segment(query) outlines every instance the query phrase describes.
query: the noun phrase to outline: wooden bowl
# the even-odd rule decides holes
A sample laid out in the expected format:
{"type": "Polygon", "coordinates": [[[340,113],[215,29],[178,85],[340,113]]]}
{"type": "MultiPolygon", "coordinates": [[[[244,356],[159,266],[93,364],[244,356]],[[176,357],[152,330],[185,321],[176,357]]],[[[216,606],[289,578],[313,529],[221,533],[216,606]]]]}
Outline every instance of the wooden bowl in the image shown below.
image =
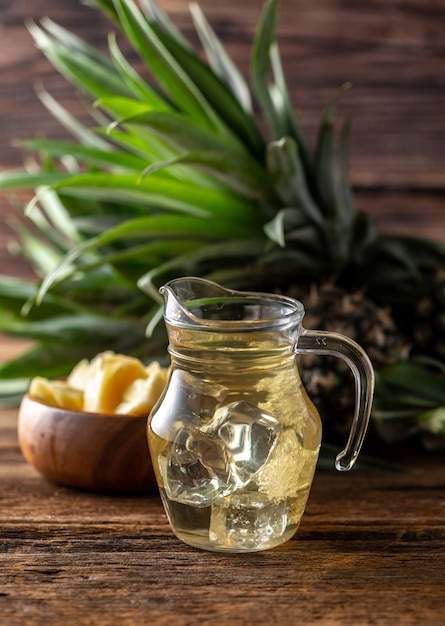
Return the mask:
{"type": "Polygon", "coordinates": [[[25,458],[38,472],[51,481],[68,486],[100,492],[128,494],[138,494],[156,492],[157,488],[148,448],[146,433],[147,417],[98,414],[62,409],[43,404],[26,395],[21,402],[18,418],[18,439],[21,450],[25,458]]]}

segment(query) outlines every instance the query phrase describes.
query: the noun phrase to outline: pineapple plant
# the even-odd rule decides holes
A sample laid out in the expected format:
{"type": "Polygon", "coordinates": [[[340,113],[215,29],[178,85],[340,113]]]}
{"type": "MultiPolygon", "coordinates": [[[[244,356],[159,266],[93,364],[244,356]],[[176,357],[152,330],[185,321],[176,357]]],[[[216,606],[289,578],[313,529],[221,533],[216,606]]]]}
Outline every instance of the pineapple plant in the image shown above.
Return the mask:
{"type": "MultiPolygon", "coordinates": [[[[354,207],[348,172],[349,121],[337,133],[334,123],[336,104],[348,85],[342,86],[327,105],[321,119],[315,147],[308,146],[290,100],[277,41],[278,0],[266,0],[252,46],[251,87],[235,65],[198,6],[191,5],[191,14],[205,57],[182,34],[153,0],[92,0],[88,3],[108,16],[119,34],[109,35],[109,54],[104,54],[49,19],[29,25],[30,33],[45,56],[88,100],[92,126],[83,125],[41,87],[37,96],[72,136],[72,141],[29,139],[21,147],[35,156],[22,171],[0,174],[0,188],[7,191],[25,187],[35,192],[25,211],[29,226],[18,225],[16,249],[30,260],[39,278],[36,282],[0,276],[0,331],[35,341],[29,352],[0,366],[0,396],[3,404],[16,404],[34,376],[65,376],[79,360],[106,350],[129,354],[148,361],[165,359],[166,338],[161,319],[160,284],[179,275],[199,275],[233,288],[280,292],[299,297],[307,306],[306,326],[334,329],[349,335],[370,351],[377,373],[377,394],[373,413],[375,430],[386,441],[417,435],[439,446],[445,433],[444,405],[443,324],[434,337],[424,340],[419,329],[430,326],[427,315],[443,323],[445,246],[413,238],[381,235],[369,216],[354,207]],[[119,35],[136,50],[140,62],[130,65],[119,44],[119,35]]],[[[305,383],[320,404],[322,416],[332,434],[342,430],[350,398],[345,395],[345,375],[340,363],[329,364],[330,376],[315,362],[304,365],[305,383]]]]}

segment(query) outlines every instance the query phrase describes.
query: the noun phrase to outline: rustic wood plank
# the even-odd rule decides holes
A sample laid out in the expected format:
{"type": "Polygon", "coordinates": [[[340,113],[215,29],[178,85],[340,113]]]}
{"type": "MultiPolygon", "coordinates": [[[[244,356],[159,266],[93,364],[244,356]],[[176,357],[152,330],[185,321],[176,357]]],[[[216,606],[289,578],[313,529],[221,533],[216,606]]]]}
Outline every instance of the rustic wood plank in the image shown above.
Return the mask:
{"type": "Polygon", "coordinates": [[[300,529],[294,539],[276,549],[258,554],[228,555],[191,549],[174,538],[157,494],[141,497],[114,497],[69,489],[43,479],[25,462],[18,449],[15,411],[0,411],[0,612],[5,623],[21,626],[72,624],[90,626],[153,623],[162,626],[253,624],[291,624],[385,626],[392,624],[440,626],[445,612],[445,482],[442,457],[433,455],[414,456],[399,460],[408,464],[409,473],[385,473],[318,471],[300,529]]]}
{"type": "Polygon", "coordinates": [[[393,190],[378,188],[356,189],[354,200],[357,208],[367,213],[373,217],[377,228],[380,232],[411,235],[445,243],[445,207],[444,203],[445,195],[441,192],[426,191],[417,189],[403,190],[393,190]]]}
{"type": "Polygon", "coordinates": [[[410,570],[411,576],[404,576],[405,595],[400,598],[400,571],[406,567],[407,546],[392,547],[368,537],[361,542],[319,540],[308,537],[290,542],[286,548],[266,554],[234,558],[210,554],[184,554],[162,533],[141,533],[137,536],[124,536],[116,529],[114,551],[110,550],[113,536],[105,538],[93,532],[73,542],[68,537],[77,529],[68,529],[67,536],[54,535],[50,528],[38,537],[19,541],[14,558],[9,558],[9,575],[0,598],[3,618],[14,624],[60,623],[61,618],[77,624],[145,623],[166,624],[229,624],[234,622],[249,624],[293,624],[304,623],[329,625],[338,624],[388,624],[399,616],[405,625],[420,624],[439,625],[443,590],[440,579],[443,569],[432,566],[430,555],[438,546],[432,542],[411,561],[417,568],[410,570]],[[362,568],[360,561],[373,561],[375,551],[386,551],[379,567],[362,568]],[[371,587],[373,593],[363,594],[363,589],[371,587]],[[81,571],[74,565],[83,562],[81,571]],[[361,550],[361,560],[354,555],[361,550]]]}
{"type": "Polygon", "coordinates": [[[201,552],[183,545],[173,537],[157,496],[138,498],[115,498],[79,492],[52,484],[41,478],[18,457],[8,460],[0,450],[0,583],[0,606],[3,619],[12,625],[59,624],[62,619],[69,624],[155,623],[160,625],[217,624],[296,624],[301,623],[329,625],[367,624],[386,625],[399,618],[406,624],[440,625],[445,607],[445,527],[443,519],[443,474],[437,463],[417,475],[384,475],[353,473],[343,476],[324,470],[317,475],[303,522],[295,538],[280,548],[265,553],[236,555],[201,552]]]}
{"type": "MultiPolygon", "coordinates": [[[[0,412],[0,610],[7,623],[33,626],[43,622],[56,625],[62,620],[70,624],[129,624],[153,622],[162,625],[253,623],[262,624],[389,624],[394,618],[394,605],[406,624],[439,624],[445,608],[445,525],[443,517],[444,491],[443,465],[432,456],[424,458],[414,474],[365,474],[357,471],[344,476],[331,471],[318,471],[302,525],[295,538],[274,551],[251,555],[227,555],[207,553],[188,548],[173,537],[158,496],[135,498],[113,497],[73,490],[46,481],[25,463],[18,449],[15,411],[0,412]]],[[[8,351],[20,350],[22,345],[11,343],[8,351]]]]}
{"type": "MultiPolygon", "coordinates": [[[[352,172],[354,184],[362,185],[415,185],[421,187],[444,187],[444,160],[443,75],[445,68],[444,44],[441,25],[445,16],[445,5],[437,0],[366,0],[360,3],[344,0],[321,0],[315,4],[299,0],[291,3],[282,2],[279,26],[280,43],[293,101],[300,112],[302,125],[310,138],[314,136],[322,109],[330,96],[344,81],[351,81],[355,86],[343,100],[340,113],[352,116],[355,121],[352,142],[352,172]]],[[[0,82],[2,89],[0,120],[3,135],[0,150],[0,167],[20,166],[22,158],[20,151],[11,151],[9,144],[13,139],[39,135],[58,136],[61,132],[33,94],[33,84],[38,79],[79,116],[85,115],[72,90],[35,49],[23,25],[25,19],[49,15],[104,50],[110,25],[104,17],[77,2],[58,6],[48,0],[38,0],[32,4],[9,3],[1,28],[3,43],[0,62],[0,82]]],[[[242,68],[247,73],[252,38],[262,4],[256,0],[247,0],[243,3],[229,0],[223,4],[202,0],[201,5],[212,24],[242,68]]],[[[166,7],[180,27],[195,40],[185,0],[164,0],[159,3],[166,7]]]]}

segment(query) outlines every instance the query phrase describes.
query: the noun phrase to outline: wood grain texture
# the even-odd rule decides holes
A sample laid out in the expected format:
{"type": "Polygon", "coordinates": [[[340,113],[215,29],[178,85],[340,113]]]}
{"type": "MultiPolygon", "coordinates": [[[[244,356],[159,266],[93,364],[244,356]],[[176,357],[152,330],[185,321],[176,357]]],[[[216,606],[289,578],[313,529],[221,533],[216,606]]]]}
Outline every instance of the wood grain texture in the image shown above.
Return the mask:
{"type": "MultiPolygon", "coordinates": [[[[295,538],[278,548],[261,553],[227,555],[196,550],[181,543],[173,536],[158,496],[124,497],[94,494],[64,487],[45,480],[26,462],[20,452],[17,435],[17,411],[0,411],[0,623],[10,626],[115,626],[119,624],[126,626],[206,626],[261,625],[296,626],[442,626],[445,613],[445,479],[442,456],[406,450],[396,460],[399,465],[408,464],[409,473],[371,473],[357,470],[345,474],[318,469],[303,520],[295,538]]],[[[22,349],[22,343],[0,343],[0,359],[22,349]]]]}
{"type": "MultiPolygon", "coordinates": [[[[17,444],[16,411],[0,412],[0,621],[11,626],[86,626],[155,624],[159,626],[253,624],[342,626],[443,625],[445,614],[445,483],[442,457],[412,457],[413,474],[381,474],[318,472],[300,530],[294,539],[278,549],[253,555],[225,555],[202,552],[186,547],[173,537],[158,497],[125,498],[94,495],[65,488],[46,481],[24,461],[17,444]]],[[[293,100],[308,138],[313,141],[321,111],[333,91],[345,81],[353,82],[353,89],[344,96],[338,113],[354,118],[350,167],[357,204],[374,215],[381,229],[417,234],[445,241],[443,202],[445,190],[444,98],[445,64],[443,29],[445,10],[444,0],[282,0],[279,28],[280,44],[293,100]]],[[[37,80],[76,115],[88,119],[73,89],[57,74],[34,46],[23,21],[47,15],[105,50],[108,21],[76,0],[0,0],[0,170],[21,166],[23,153],[10,145],[13,140],[38,136],[61,137],[64,133],[38,101],[33,90],[37,80]]],[[[226,1],[200,0],[200,5],[236,61],[247,72],[251,42],[263,0],[226,1]]],[[[6,254],[6,242],[13,236],[8,221],[17,217],[24,198],[0,197],[0,272],[20,276],[30,274],[27,264],[6,254]]],[[[193,38],[186,0],[159,0],[188,35],[193,38]]],[[[14,352],[7,340],[0,339],[4,357],[14,352]]]]}
{"type": "Polygon", "coordinates": [[[445,614],[445,485],[442,465],[433,458],[419,458],[414,474],[366,474],[356,471],[343,475],[329,471],[318,471],[302,524],[295,538],[276,550],[248,555],[226,555],[195,550],[177,541],[172,534],[158,497],[126,498],[94,495],[58,486],[41,478],[21,457],[16,441],[16,413],[0,412],[0,614],[5,624],[23,626],[72,624],[102,626],[155,624],[160,626],[254,624],[345,626],[440,625],[445,614]]]}
{"type": "MultiPolygon", "coordinates": [[[[344,0],[318,0],[317,4],[305,0],[282,1],[278,33],[285,68],[293,101],[300,113],[302,126],[313,137],[323,108],[331,94],[344,82],[351,81],[355,87],[343,98],[340,114],[350,114],[355,120],[352,161],[353,180],[357,184],[399,186],[441,187],[445,184],[443,136],[445,129],[443,111],[445,57],[442,25],[445,14],[445,4],[436,0],[366,0],[360,3],[344,0]]],[[[4,1],[0,28],[3,43],[0,61],[2,93],[0,108],[2,135],[0,162],[2,167],[21,165],[21,153],[8,148],[11,140],[41,134],[58,137],[60,129],[35,98],[34,84],[42,80],[48,89],[80,116],[83,108],[72,88],[58,75],[35,47],[23,24],[26,19],[50,16],[105,51],[106,35],[113,28],[104,16],[76,1],[55,3],[48,0],[36,0],[32,3],[4,1]]],[[[246,0],[242,3],[230,0],[222,4],[204,0],[199,3],[237,63],[247,74],[252,40],[262,4],[260,0],[246,0]]],[[[195,40],[186,0],[162,0],[158,3],[167,9],[172,17],[191,39],[195,40]]]]}
{"type": "Polygon", "coordinates": [[[157,491],[155,477],[150,459],[146,437],[147,416],[113,415],[75,411],[49,406],[35,400],[27,393],[21,403],[18,416],[18,438],[21,451],[26,460],[45,477],[61,484],[105,493],[140,494],[157,491]]]}
{"type": "MultiPolygon", "coordinates": [[[[322,110],[330,96],[344,82],[351,81],[354,87],[344,96],[339,109],[339,121],[346,116],[352,117],[351,174],[358,203],[375,215],[382,230],[400,231],[445,241],[445,221],[443,205],[445,190],[445,119],[443,113],[445,90],[445,41],[443,37],[445,6],[442,0],[365,0],[359,3],[349,0],[290,0],[281,2],[278,31],[283,60],[292,98],[309,141],[313,143],[322,110]]],[[[113,28],[104,16],[77,1],[67,0],[55,3],[50,0],[0,0],[0,170],[22,166],[24,154],[10,145],[14,140],[38,136],[63,137],[64,132],[35,97],[34,86],[39,81],[73,113],[86,121],[86,111],[74,89],[56,72],[35,47],[24,25],[25,20],[48,16],[106,51],[106,35],[113,28]]],[[[247,75],[252,41],[263,0],[225,1],[201,0],[200,5],[234,59],[247,75]]],[[[27,264],[19,259],[11,260],[6,249],[8,240],[14,240],[9,224],[13,213],[16,218],[24,201],[1,194],[0,199],[0,271],[7,270],[18,276],[30,273],[27,264]]],[[[188,0],[158,0],[186,35],[196,41],[188,9],[188,0]]],[[[123,43],[123,49],[133,58],[130,50],[123,43]]]]}

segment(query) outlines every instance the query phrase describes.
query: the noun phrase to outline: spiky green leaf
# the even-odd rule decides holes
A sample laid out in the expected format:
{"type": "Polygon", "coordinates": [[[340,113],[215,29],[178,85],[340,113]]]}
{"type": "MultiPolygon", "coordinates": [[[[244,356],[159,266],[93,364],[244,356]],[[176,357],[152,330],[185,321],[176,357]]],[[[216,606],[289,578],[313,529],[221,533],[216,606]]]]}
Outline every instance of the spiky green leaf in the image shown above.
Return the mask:
{"type": "Polygon", "coordinates": [[[37,45],[57,69],[70,81],[77,85],[81,86],[84,91],[96,98],[113,94],[128,95],[129,91],[107,56],[100,53],[78,38],[68,34],[64,35],[67,31],[49,20],[44,20],[41,27],[31,22],[29,29],[37,45]]]}
{"type": "Polygon", "coordinates": [[[183,274],[184,270],[192,266],[196,266],[201,263],[224,259],[229,259],[233,257],[247,259],[256,258],[264,249],[264,242],[259,239],[243,239],[232,241],[226,241],[203,246],[190,254],[181,255],[166,262],[151,270],[145,274],[139,279],[138,284],[140,288],[156,300],[161,301],[156,282],[159,278],[164,277],[175,271],[183,274]]]}
{"type": "Polygon", "coordinates": [[[313,199],[307,185],[303,167],[300,157],[297,143],[290,137],[285,137],[279,140],[269,143],[267,147],[267,168],[274,182],[276,190],[285,205],[298,207],[307,217],[312,222],[318,227],[324,229],[325,223],[319,208],[313,199]]]}
{"type": "Polygon", "coordinates": [[[211,27],[204,14],[198,4],[192,2],[190,9],[194,22],[196,30],[206,53],[209,65],[231,91],[247,114],[251,115],[253,110],[252,101],[249,88],[241,73],[228,54],[215,32],[211,27]]]}
{"type": "Polygon", "coordinates": [[[171,166],[179,164],[195,166],[213,179],[218,180],[229,191],[258,202],[258,217],[261,218],[263,211],[267,214],[266,206],[273,196],[274,191],[266,172],[253,161],[238,153],[221,150],[196,150],[182,155],[169,161],[156,163],[145,169],[141,176],[147,176],[171,166]]]}

